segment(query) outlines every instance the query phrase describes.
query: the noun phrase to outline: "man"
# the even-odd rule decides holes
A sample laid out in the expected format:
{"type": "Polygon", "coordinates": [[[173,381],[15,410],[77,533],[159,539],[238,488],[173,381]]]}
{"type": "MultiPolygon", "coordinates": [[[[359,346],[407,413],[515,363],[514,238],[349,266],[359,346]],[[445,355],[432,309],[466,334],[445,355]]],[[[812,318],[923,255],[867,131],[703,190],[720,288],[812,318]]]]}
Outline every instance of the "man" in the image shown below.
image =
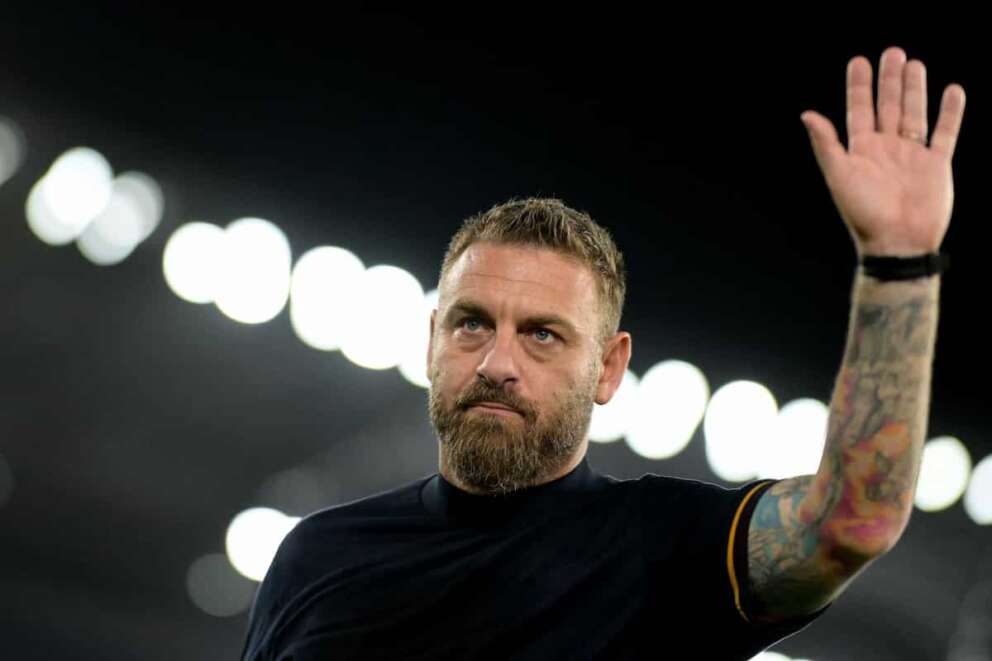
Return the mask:
{"type": "Polygon", "coordinates": [[[856,575],[895,545],[910,517],[926,422],[940,278],[910,260],[892,269],[885,259],[935,253],[949,224],[952,194],[950,163],[964,108],[963,88],[948,86],[930,148],[926,144],[924,65],[892,47],[881,58],[877,126],[871,96],[871,64],[861,56],[848,64],[848,149],[840,145],[830,120],[811,112],[803,114],[816,158],[865,266],[856,274],[849,342],[835,389],[824,457],[816,474],[780,480],[759,480],[731,490],[700,481],[647,474],[638,480],[619,480],[593,472],[585,457],[592,405],[611,401],[631,357],[631,335],[618,329],[625,293],[625,262],[606,230],[555,199],[512,200],[466,221],[452,240],[442,265],[438,307],[431,316],[429,414],[439,440],[439,473],[387,492],[321,511],[304,518],[284,541],[256,597],[243,659],[603,659],[666,658],[745,659],[807,625],[826,610],[856,575]]]}

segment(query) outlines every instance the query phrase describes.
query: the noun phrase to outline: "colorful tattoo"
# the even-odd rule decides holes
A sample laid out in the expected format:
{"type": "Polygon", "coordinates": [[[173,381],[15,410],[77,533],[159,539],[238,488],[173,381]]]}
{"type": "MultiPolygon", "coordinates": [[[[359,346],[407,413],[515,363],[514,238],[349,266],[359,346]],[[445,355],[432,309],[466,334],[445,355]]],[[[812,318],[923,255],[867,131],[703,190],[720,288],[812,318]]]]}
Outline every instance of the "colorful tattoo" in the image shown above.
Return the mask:
{"type": "Polygon", "coordinates": [[[845,356],[833,393],[825,450],[817,474],[782,481],[761,495],[749,527],[749,574],[752,591],[764,614],[778,617],[810,612],[834,599],[862,568],[895,545],[910,517],[928,417],[931,372],[938,314],[939,277],[884,283],[858,273],[855,283],[852,314],[845,356]]]}

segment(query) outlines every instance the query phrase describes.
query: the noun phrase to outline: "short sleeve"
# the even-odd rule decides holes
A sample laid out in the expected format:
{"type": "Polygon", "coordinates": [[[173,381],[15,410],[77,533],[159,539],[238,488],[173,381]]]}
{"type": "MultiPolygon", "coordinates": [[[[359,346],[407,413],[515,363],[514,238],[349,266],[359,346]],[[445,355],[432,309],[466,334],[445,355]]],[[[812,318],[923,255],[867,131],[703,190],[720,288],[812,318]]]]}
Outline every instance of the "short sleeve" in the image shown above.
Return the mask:
{"type": "Polygon", "coordinates": [[[776,480],[765,480],[750,484],[743,490],[744,494],[736,508],[730,527],[727,543],[727,573],[733,595],[735,608],[744,621],[751,623],[750,613],[754,612],[753,596],[747,588],[749,584],[748,567],[748,533],[751,517],[762,494],[776,483],[776,480]]]}
{"type": "Polygon", "coordinates": [[[750,591],[748,547],[748,533],[750,526],[750,521],[761,495],[780,480],[763,480],[748,485],[735,514],[728,543],[727,570],[734,596],[735,607],[743,620],[764,630],[772,632],[778,631],[782,637],[795,633],[820,616],[831,606],[831,602],[815,612],[773,624],[759,624],[753,623],[749,614],[756,612],[753,592],[750,591]]]}
{"type": "Polygon", "coordinates": [[[779,480],[761,479],[730,488],[699,480],[649,475],[640,479],[644,524],[644,542],[651,574],[648,583],[654,591],[677,587],[683,610],[690,611],[683,617],[696,621],[706,621],[710,630],[721,634],[706,642],[712,647],[708,651],[712,658],[748,658],[800,630],[827,609],[789,621],[769,624],[752,620],[747,614],[754,612],[752,596],[748,591],[747,560],[747,533],[752,515],[762,493],[779,480]]]}

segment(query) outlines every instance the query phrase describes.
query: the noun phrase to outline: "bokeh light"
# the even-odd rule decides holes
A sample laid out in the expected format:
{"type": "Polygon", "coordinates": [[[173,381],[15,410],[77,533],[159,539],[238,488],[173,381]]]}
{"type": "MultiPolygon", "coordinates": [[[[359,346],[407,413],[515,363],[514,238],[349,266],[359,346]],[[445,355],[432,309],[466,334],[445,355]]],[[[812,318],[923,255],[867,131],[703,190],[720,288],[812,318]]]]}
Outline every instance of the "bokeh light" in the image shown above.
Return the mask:
{"type": "Polygon", "coordinates": [[[148,176],[141,173],[129,172],[121,175],[113,180],[111,194],[106,206],[87,226],[77,240],[77,245],[81,253],[96,265],[110,265],[118,263],[127,257],[153,231],[160,221],[162,212],[162,194],[156,183],[148,176]]]}
{"type": "Polygon", "coordinates": [[[0,117],[0,186],[14,175],[23,163],[26,149],[26,142],[22,131],[13,121],[5,117],[0,117]]]}
{"type": "Polygon", "coordinates": [[[244,612],[250,607],[257,585],[234,570],[226,556],[220,553],[210,553],[194,560],[187,571],[186,582],[187,592],[192,602],[205,613],[217,617],[229,617],[244,612]]]}
{"type": "Polygon", "coordinates": [[[291,515],[305,515],[327,505],[328,497],[325,487],[327,481],[313,469],[305,467],[296,467],[281,471],[267,478],[258,489],[258,502],[263,503],[267,506],[291,515]]]}
{"type": "Polygon", "coordinates": [[[334,246],[320,246],[305,252],[297,261],[292,271],[290,297],[290,320],[295,333],[307,345],[317,349],[327,351],[339,349],[348,326],[358,313],[358,300],[359,292],[356,286],[365,270],[365,266],[358,257],[346,249],[334,246]]]}
{"type": "Polygon", "coordinates": [[[254,581],[262,581],[282,541],[300,519],[296,517],[290,517],[275,509],[263,507],[256,507],[245,510],[234,517],[228,527],[225,539],[226,553],[231,565],[242,575],[254,581]]]}
{"type": "Polygon", "coordinates": [[[411,331],[416,337],[411,338],[408,352],[403,356],[398,366],[399,371],[408,382],[422,388],[429,388],[430,384],[427,373],[427,359],[430,331],[430,320],[432,311],[436,309],[440,292],[435,288],[424,295],[422,311],[419,324],[415,324],[411,331]]]}
{"type": "Polygon", "coordinates": [[[963,502],[966,513],[976,523],[982,525],[992,525],[992,455],[988,455],[976,464],[972,472],[963,502]]]}
{"type": "Polygon", "coordinates": [[[649,459],[660,459],[672,457],[682,451],[691,440],[704,414],[709,396],[709,388],[706,378],[698,368],[684,361],[668,360],[652,366],[641,378],[637,391],[633,418],[626,432],[626,442],[636,454],[649,459]]]}
{"type": "Polygon", "coordinates": [[[764,453],[759,457],[757,477],[779,479],[812,474],[818,470],[824,449],[829,417],[829,408],[824,402],[811,398],[801,398],[790,402],[782,406],[777,415],[764,453]]]}
{"type": "Polygon", "coordinates": [[[98,151],[86,147],[76,147],[59,156],[49,170],[31,189],[26,206],[28,225],[38,238],[51,245],[61,245],[71,242],[81,235],[91,221],[104,209],[111,196],[113,175],[109,163],[98,151]]]}
{"type": "Polygon", "coordinates": [[[139,241],[143,241],[150,236],[160,223],[164,209],[164,195],[160,186],[152,177],[144,173],[135,171],[129,171],[120,174],[113,180],[114,187],[119,193],[132,200],[138,209],[140,222],[139,241]]]}
{"type": "Polygon", "coordinates": [[[750,661],[793,661],[790,657],[781,653],[767,650],[762,652],[761,652],[750,659],[750,661]]]}
{"type": "Polygon", "coordinates": [[[971,470],[971,459],[966,447],[956,437],[944,436],[932,440],[926,443],[923,448],[920,471],[915,494],[915,505],[923,511],[937,511],[947,508],[959,499],[966,489],[971,470]]]}
{"type": "Polygon", "coordinates": [[[633,371],[627,369],[616,392],[609,402],[604,405],[595,404],[593,408],[589,432],[590,441],[601,443],[611,443],[619,440],[623,437],[635,418],[637,409],[637,395],[640,379],[633,371]]]}
{"type": "Polygon", "coordinates": [[[723,480],[741,482],[755,478],[767,453],[777,416],[777,404],[774,397],[766,387],[753,381],[741,380],[726,384],[714,393],[707,407],[704,420],[706,458],[713,472],[723,480]]]}
{"type": "Polygon", "coordinates": [[[221,254],[224,248],[225,231],[220,227],[209,223],[196,221],[184,224],[175,230],[167,242],[163,254],[163,271],[166,282],[176,295],[189,302],[201,304],[213,302],[220,287],[220,279],[219,275],[222,264],[221,254]]]}
{"type": "Polygon", "coordinates": [[[291,253],[288,240],[282,230],[269,221],[258,218],[242,218],[232,222],[226,227],[221,251],[218,278],[218,287],[214,302],[220,311],[230,318],[241,323],[256,324],[271,320],[282,310],[288,300],[291,274],[291,253]]]}
{"type": "Polygon", "coordinates": [[[422,333],[417,330],[422,325],[422,316],[424,305],[424,291],[414,276],[400,268],[388,265],[377,265],[366,270],[355,285],[359,293],[358,304],[354,323],[348,325],[341,347],[342,353],[355,364],[370,369],[386,369],[399,365],[405,356],[422,348],[422,333]]]}

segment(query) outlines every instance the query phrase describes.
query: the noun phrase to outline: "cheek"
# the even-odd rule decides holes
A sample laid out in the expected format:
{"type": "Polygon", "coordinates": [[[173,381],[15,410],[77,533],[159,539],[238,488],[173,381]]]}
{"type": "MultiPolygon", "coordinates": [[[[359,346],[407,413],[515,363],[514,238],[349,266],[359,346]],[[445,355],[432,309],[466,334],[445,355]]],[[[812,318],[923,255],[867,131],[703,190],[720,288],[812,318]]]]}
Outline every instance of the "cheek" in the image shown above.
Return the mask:
{"type": "Polygon", "coordinates": [[[430,359],[428,367],[428,372],[432,381],[436,378],[441,378],[443,374],[447,371],[447,366],[450,361],[446,358],[446,352],[444,344],[436,341],[431,348],[430,359]]]}
{"type": "Polygon", "coordinates": [[[469,384],[470,378],[474,373],[470,366],[453,361],[442,352],[434,354],[430,370],[431,383],[448,397],[455,397],[469,384]]]}

